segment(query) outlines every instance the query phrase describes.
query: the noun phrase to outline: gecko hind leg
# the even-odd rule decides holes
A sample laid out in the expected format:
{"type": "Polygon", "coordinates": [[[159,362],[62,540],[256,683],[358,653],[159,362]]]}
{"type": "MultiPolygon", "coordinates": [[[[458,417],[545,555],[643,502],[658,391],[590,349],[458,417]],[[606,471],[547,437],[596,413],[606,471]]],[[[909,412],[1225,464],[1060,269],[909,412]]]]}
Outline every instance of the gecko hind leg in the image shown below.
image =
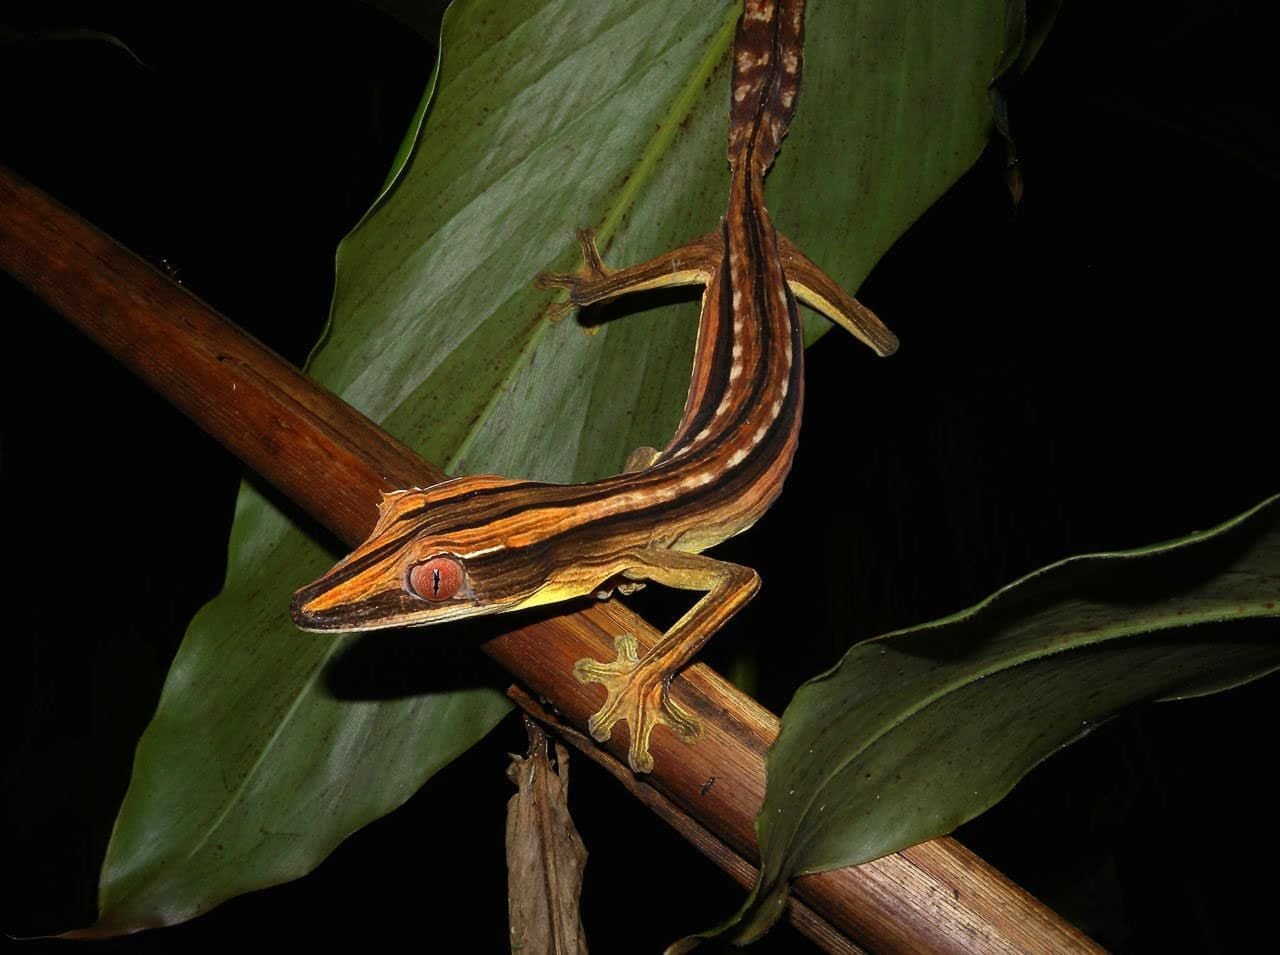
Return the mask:
{"type": "Polygon", "coordinates": [[[898,348],[898,339],[872,311],[851,295],[806,256],[793,241],[779,232],[778,236],[779,252],[787,282],[792,292],[798,300],[840,325],[883,357],[893,354],[898,348]]]}
{"type": "Polygon", "coordinates": [[[686,285],[704,284],[720,265],[723,251],[723,240],[719,230],[701,236],[677,248],[638,265],[616,270],[605,265],[598,251],[594,229],[583,228],[576,233],[584,264],[576,273],[542,272],[535,278],[535,286],[541,289],[562,288],[569,292],[569,302],[552,305],[548,314],[556,320],[572,309],[610,300],[632,292],[686,285]]]}

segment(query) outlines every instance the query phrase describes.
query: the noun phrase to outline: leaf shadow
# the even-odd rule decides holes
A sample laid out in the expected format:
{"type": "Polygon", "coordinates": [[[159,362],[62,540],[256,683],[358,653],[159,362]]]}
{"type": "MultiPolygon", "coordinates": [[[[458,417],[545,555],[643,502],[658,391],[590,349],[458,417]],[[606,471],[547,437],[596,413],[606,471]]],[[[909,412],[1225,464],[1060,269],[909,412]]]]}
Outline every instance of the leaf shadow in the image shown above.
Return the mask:
{"type": "Polygon", "coordinates": [[[598,303],[577,309],[575,313],[575,321],[585,330],[592,333],[610,322],[661,308],[699,300],[702,295],[701,286],[680,286],[650,290],[629,294],[623,298],[598,303]]]}

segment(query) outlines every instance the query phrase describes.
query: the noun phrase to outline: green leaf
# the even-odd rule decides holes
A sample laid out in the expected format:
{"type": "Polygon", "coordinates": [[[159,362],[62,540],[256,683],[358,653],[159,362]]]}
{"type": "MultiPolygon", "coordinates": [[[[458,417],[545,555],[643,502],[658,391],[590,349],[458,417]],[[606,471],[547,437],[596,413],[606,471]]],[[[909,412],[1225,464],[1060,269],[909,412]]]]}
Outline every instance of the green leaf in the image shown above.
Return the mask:
{"type": "Polygon", "coordinates": [[[767,757],[768,788],[757,826],[763,859],[761,879],[741,914],[744,940],[761,934],[780,913],[790,878],[863,862],[949,832],[997,802],[1035,765],[1131,704],[1199,696],[1239,685],[1280,668],[1280,497],[1275,497],[1212,530],[1139,550],[1075,557],[1051,565],[1005,587],[974,607],[935,622],[877,637],[854,646],[837,666],[802,686],[783,715],[781,734],[767,757]]]}
{"type": "MultiPolygon", "coordinates": [[[[738,7],[665,0],[584,4],[578,0],[455,3],[444,19],[438,77],[381,197],[340,248],[331,324],[310,362],[311,373],[429,459],[456,473],[487,471],[567,482],[615,473],[635,446],[667,443],[687,391],[697,302],[667,303],[586,336],[573,320],[553,325],[542,316],[552,297],[531,284],[538,270],[577,267],[573,228],[594,224],[613,263],[635,262],[707,231],[720,220],[726,196],[727,58],[738,7]]],[[[294,630],[287,613],[291,590],[318,575],[334,558],[249,485],[239,498],[226,589],[194,619],[137,754],[135,770],[103,867],[99,935],[186,920],[243,891],[298,877],[315,866],[348,834],[398,805],[502,716],[507,704],[492,690],[443,691],[384,701],[335,699],[326,677],[350,644],[294,630]]],[[[990,131],[986,88],[1000,53],[1002,0],[917,4],[827,1],[812,4],[801,109],[767,188],[778,225],[852,290],[888,247],[978,156],[990,131]]]]}

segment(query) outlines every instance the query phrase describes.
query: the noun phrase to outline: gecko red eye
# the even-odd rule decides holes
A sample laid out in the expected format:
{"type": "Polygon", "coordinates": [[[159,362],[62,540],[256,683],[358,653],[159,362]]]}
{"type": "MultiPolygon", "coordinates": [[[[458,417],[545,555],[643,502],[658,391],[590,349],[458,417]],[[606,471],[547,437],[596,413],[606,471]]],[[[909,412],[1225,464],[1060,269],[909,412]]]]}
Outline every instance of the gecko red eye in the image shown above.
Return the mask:
{"type": "Polygon", "coordinates": [[[437,556],[415,566],[409,571],[408,582],[413,593],[426,601],[438,602],[450,599],[461,589],[464,579],[464,571],[461,563],[453,557],[445,556],[437,556]]]}

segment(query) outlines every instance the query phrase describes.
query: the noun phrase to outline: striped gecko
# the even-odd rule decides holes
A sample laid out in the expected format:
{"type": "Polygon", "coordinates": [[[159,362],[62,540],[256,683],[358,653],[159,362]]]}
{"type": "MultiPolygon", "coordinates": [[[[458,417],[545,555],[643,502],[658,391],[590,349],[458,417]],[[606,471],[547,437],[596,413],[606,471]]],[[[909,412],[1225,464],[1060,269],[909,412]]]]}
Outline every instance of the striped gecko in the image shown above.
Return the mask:
{"type": "Polygon", "coordinates": [[[758,591],[760,576],[750,568],[708,557],[702,552],[752,526],[779,495],[796,448],[803,398],[803,342],[797,300],[819,310],[885,356],[897,349],[893,333],[775,230],[764,204],[763,182],[794,112],[801,77],[804,0],[747,0],[734,39],[728,149],[731,183],[727,211],[718,229],[648,262],[614,271],[603,264],[590,229],[577,234],[586,264],[575,274],[541,274],[538,286],[568,289],[571,306],[585,306],[641,290],[689,284],[704,286],[690,389],[675,435],[664,449],[637,448],[621,474],[591,483],[558,485],[481,474],[385,495],[376,525],[367,541],[318,580],[296,592],[292,609],[297,626],[310,631],[349,631],[424,625],[635,589],[646,582],[703,593],[700,599],[642,656],[632,636],[616,636],[614,661],[579,660],[574,671],[578,681],[604,684],[607,701],[588,723],[591,734],[603,742],[620,719],[630,726],[629,764],[635,772],[651,771],[650,734],[661,723],[689,742],[700,734],[699,722],[668,696],[672,676],[758,591]]]}

